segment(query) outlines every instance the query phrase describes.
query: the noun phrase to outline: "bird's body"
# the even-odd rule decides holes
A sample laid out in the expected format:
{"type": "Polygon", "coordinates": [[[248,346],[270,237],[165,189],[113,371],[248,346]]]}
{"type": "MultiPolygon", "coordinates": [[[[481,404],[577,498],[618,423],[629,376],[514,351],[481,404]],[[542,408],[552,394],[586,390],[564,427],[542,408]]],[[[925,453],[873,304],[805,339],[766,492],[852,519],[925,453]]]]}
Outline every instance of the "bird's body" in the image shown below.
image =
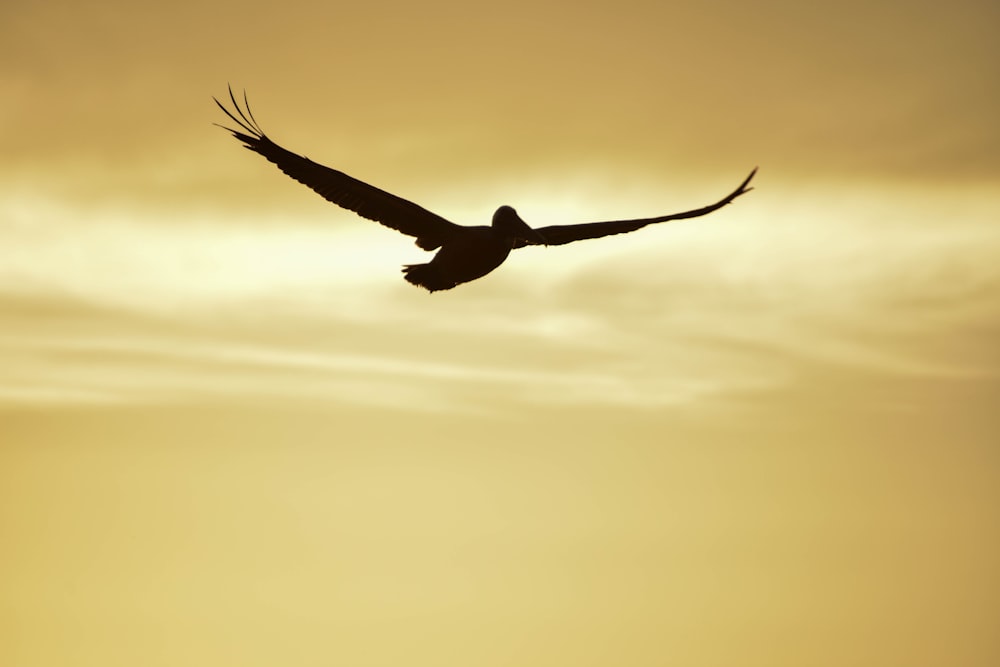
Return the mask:
{"type": "Polygon", "coordinates": [[[506,259],[513,248],[513,240],[491,227],[484,226],[464,227],[450,239],[444,243],[429,263],[406,265],[403,270],[405,279],[415,285],[424,287],[430,291],[445,290],[484,276],[500,266],[506,259]]]}
{"type": "Polygon", "coordinates": [[[535,230],[523,221],[511,206],[501,206],[494,214],[491,226],[467,226],[457,225],[409,201],[374,187],[341,172],[318,164],[277,145],[260,130],[244,97],[244,113],[230,89],[229,94],[235,109],[235,115],[216,99],[216,103],[241,129],[226,128],[249,149],[258,153],[276,165],[287,175],[309,187],[331,202],[407,235],[415,237],[417,246],[428,251],[438,250],[429,263],[405,265],[403,269],[405,280],[433,292],[448,289],[485,276],[503,263],[512,250],[529,245],[559,245],[579,240],[629,232],[654,223],[702,216],[717,210],[751,189],[747,187],[756,169],[727,197],[714,204],[695,210],[652,218],[542,227],[535,230]]]}

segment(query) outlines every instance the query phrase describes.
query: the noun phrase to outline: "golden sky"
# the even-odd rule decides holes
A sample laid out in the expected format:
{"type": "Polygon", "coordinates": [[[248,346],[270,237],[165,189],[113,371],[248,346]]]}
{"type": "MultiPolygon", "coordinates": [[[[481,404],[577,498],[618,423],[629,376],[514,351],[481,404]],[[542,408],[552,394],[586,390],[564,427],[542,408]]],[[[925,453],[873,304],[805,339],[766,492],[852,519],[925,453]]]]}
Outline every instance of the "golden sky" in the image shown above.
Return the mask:
{"type": "Polygon", "coordinates": [[[5,2],[0,17],[0,665],[392,665],[979,666],[1000,664],[1000,85],[999,10],[996,2],[688,3],[633,2],[215,3],[180,1],[158,8],[138,3],[5,2]],[[497,205],[512,204],[532,226],[665,214],[714,202],[760,164],[754,191],[713,216],[560,247],[522,249],[486,278],[432,296],[403,282],[399,266],[429,258],[408,239],[328,204],[214,127],[227,82],[247,91],[257,119],[275,141],[465,224],[486,224],[497,205]]]}

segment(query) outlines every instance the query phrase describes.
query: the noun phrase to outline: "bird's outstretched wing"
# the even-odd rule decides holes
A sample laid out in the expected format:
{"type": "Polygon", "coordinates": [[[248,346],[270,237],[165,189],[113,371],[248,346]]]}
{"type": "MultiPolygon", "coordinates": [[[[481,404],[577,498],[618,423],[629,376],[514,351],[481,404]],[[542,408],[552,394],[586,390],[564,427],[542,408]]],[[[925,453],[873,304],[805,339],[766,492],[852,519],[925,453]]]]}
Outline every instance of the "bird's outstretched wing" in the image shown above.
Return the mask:
{"type": "Polygon", "coordinates": [[[321,165],[281,147],[264,134],[254,118],[244,92],[244,110],[240,107],[230,86],[229,94],[235,113],[226,108],[218,99],[212,98],[222,110],[240,129],[234,129],[220,125],[243,143],[245,147],[263,156],[289,176],[312,189],[330,202],[417,239],[417,245],[426,250],[434,250],[461,227],[414,203],[365,183],[337,170],[321,165]]]}
{"type": "MultiPolygon", "coordinates": [[[[718,202],[702,208],[653,218],[588,223],[569,225],[557,225],[538,228],[536,230],[548,245],[560,245],[586,239],[597,238],[634,231],[651,224],[662,222],[698,217],[711,213],[730,203],[735,199],[754,188],[747,187],[757,171],[755,167],[746,179],[734,191],[718,202]]],[[[539,244],[531,239],[521,238],[516,243],[515,247],[539,244]]]]}

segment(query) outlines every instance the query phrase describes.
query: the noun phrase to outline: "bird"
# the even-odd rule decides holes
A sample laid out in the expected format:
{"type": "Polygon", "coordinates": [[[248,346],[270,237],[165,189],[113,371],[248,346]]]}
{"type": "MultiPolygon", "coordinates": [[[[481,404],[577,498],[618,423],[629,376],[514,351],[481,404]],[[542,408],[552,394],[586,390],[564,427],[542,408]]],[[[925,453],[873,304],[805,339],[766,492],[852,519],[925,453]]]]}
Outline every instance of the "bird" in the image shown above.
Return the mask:
{"type": "Polygon", "coordinates": [[[338,170],[324,166],[280,146],[265,134],[254,117],[244,89],[242,109],[229,85],[230,111],[217,97],[212,99],[239,129],[215,123],[242,143],[244,147],[264,157],[287,175],[336,205],[416,239],[415,244],[424,251],[437,251],[430,262],[404,265],[402,271],[407,282],[432,292],[449,290],[487,275],[502,264],[513,250],[529,246],[553,246],[635,231],[652,224],[704,216],[725,206],[754,188],[748,186],[757,171],[756,166],[737,188],[721,200],[701,208],[656,217],[531,228],[510,205],[503,205],[496,209],[489,226],[470,226],[456,224],[408,200],[361,181],[338,170]]]}

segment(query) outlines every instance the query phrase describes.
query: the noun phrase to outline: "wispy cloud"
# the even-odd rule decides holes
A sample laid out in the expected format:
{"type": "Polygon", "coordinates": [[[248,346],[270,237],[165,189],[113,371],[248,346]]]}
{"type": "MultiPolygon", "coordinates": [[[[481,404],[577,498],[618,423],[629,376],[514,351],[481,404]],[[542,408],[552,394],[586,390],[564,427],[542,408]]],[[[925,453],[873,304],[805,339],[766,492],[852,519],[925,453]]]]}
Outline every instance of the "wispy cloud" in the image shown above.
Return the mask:
{"type": "Polygon", "coordinates": [[[810,200],[769,196],[739,215],[564,248],[532,249],[516,255],[495,275],[446,294],[426,295],[394,276],[397,267],[421,252],[384,230],[359,225],[356,232],[307,221],[224,224],[207,217],[176,224],[159,215],[102,211],[81,214],[49,204],[5,201],[0,209],[0,275],[6,295],[0,349],[0,395],[12,402],[89,402],[284,397],[376,403],[419,409],[482,409],[533,403],[649,406],[686,404],[794,383],[797,363],[821,363],[892,375],[969,378],[1000,373],[995,355],[964,353],[979,327],[995,327],[1000,297],[1000,234],[991,224],[997,203],[987,197],[965,198],[966,207],[951,225],[929,224],[926,218],[954,211],[953,198],[928,198],[901,210],[874,196],[846,200],[817,213],[810,200]]]}

